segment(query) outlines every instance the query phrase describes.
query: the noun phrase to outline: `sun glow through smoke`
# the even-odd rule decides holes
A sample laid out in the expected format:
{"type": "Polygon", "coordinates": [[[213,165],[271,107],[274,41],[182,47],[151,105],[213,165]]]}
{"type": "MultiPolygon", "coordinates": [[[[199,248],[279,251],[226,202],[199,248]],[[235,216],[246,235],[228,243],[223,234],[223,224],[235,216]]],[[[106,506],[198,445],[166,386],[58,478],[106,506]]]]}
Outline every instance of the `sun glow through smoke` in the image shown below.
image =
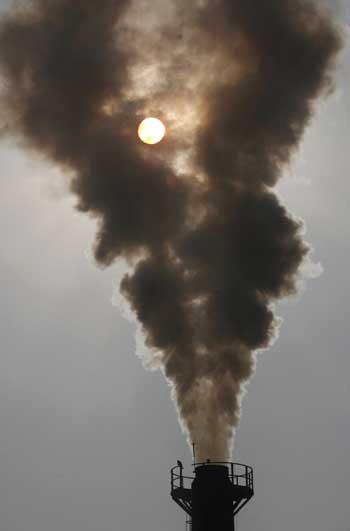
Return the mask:
{"type": "Polygon", "coordinates": [[[165,134],[165,127],[163,123],[157,118],[150,117],[143,120],[140,125],[138,131],[139,138],[145,143],[151,145],[158,144],[164,138],[165,134]]]}

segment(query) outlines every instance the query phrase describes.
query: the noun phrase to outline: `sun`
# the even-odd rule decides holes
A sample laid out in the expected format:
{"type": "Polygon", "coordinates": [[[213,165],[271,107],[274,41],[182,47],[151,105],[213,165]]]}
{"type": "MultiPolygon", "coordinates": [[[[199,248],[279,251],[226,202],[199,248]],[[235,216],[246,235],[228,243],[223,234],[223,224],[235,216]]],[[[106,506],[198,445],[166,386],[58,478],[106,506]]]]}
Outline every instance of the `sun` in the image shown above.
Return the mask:
{"type": "Polygon", "coordinates": [[[157,144],[162,141],[165,135],[166,131],[164,124],[158,119],[153,117],[149,117],[144,119],[139,126],[138,131],[138,135],[142,142],[151,145],[157,144]]]}

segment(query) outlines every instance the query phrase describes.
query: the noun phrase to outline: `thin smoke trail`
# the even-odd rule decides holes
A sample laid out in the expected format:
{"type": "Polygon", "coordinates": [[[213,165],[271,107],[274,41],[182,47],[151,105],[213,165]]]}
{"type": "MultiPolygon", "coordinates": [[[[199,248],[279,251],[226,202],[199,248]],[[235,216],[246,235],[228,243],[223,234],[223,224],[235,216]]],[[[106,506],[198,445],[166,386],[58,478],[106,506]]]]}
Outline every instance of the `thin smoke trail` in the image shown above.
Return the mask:
{"type": "Polygon", "coordinates": [[[303,240],[303,225],[282,206],[273,188],[298,145],[314,111],[315,100],[330,90],[332,69],[342,40],[328,13],[307,0],[211,0],[190,3],[183,1],[159,4],[159,11],[152,11],[151,1],[142,12],[142,3],[119,0],[32,0],[2,16],[0,33],[1,108],[8,133],[18,138],[22,146],[41,153],[71,175],[70,189],[77,199],[77,208],[96,218],[98,228],[94,250],[96,261],[105,267],[119,258],[127,259],[132,269],[121,281],[121,290],[137,316],[154,366],[161,368],[170,383],[182,423],[190,439],[197,441],[198,459],[228,459],[233,440],[233,429],[239,421],[242,392],[254,369],[254,353],[271,345],[279,326],[272,307],[276,301],[296,292],[301,269],[308,257],[309,247],[303,240]],[[166,123],[169,132],[164,142],[155,149],[141,145],[135,134],[140,119],[154,113],[166,123]]]}

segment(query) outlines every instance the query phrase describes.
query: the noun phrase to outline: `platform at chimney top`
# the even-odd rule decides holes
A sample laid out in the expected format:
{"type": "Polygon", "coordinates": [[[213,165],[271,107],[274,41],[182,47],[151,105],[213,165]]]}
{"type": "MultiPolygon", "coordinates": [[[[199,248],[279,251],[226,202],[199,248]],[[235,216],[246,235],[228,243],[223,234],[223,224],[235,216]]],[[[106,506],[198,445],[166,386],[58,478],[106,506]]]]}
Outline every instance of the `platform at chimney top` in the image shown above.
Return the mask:
{"type": "Polygon", "coordinates": [[[211,504],[212,499],[214,504],[218,503],[213,499],[217,497],[222,485],[225,485],[225,499],[229,498],[229,506],[232,516],[233,528],[234,526],[234,518],[238,513],[248,502],[254,494],[254,480],[253,469],[249,466],[240,463],[224,462],[214,462],[208,461],[205,463],[197,463],[193,465],[194,471],[194,476],[185,476],[183,473],[183,467],[181,463],[171,469],[171,496],[176,503],[187,513],[189,522],[193,521],[193,513],[197,511],[196,507],[198,499],[198,485],[201,491],[200,496],[206,498],[206,503],[211,504]]]}

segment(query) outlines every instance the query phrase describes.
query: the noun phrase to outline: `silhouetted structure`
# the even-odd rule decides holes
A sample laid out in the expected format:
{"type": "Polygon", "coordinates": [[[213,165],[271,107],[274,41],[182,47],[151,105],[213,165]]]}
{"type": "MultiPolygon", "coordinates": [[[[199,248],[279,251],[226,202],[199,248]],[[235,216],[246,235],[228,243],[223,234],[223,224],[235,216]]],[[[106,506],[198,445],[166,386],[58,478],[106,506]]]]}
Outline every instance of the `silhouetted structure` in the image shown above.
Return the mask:
{"type": "Polygon", "coordinates": [[[195,477],[183,476],[183,467],[177,466],[171,469],[171,495],[173,499],[187,514],[187,530],[192,531],[233,531],[235,517],[238,513],[248,502],[254,494],[253,475],[253,469],[246,465],[235,463],[224,463],[208,462],[204,464],[198,464],[194,465],[195,477]]]}

